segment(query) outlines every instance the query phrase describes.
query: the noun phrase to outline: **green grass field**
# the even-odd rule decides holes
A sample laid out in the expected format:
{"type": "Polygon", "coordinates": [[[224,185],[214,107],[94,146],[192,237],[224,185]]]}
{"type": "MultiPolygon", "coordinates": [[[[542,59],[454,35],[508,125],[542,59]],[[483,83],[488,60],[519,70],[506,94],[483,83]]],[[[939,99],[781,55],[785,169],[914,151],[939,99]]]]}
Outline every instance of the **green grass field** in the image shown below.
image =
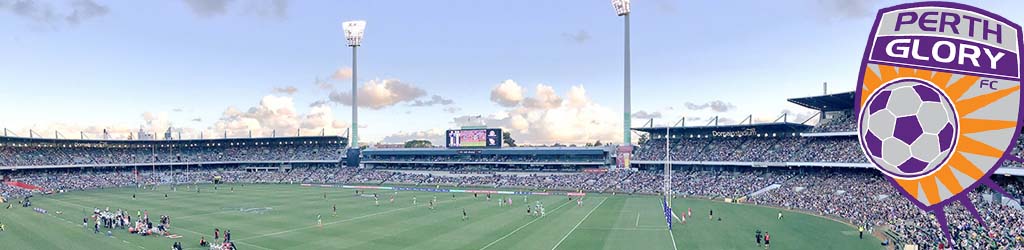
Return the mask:
{"type": "Polygon", "coordinates": [[[674,232],[667,231],[659,197],[654,196],[590,195],[581,208],[563,196],[530,196],[529,203],[539,200],[546,206],[546,215],[542,217],[527,216],[522,196],[514,197],[515,207],[499,207],[496,202],[473,198],[471,194],[458,194],[454,200],[449,193],[400,192],[393,205],[388,202],[388,194],[381,191],[381,206],[374,206],[373,199],[355,196],[354,190],[286,185],[256,185],[234,186],[235,192],[228,192],[230,185],[222,185],[216,193],[211,186],[202,186],[202,193],[188,192],[182,187],[175,193],[162,186],[156,191],[138,191],[134,189],[110,189],[41,196],[32,199],[35,207],[50,210],[46,216],[25,208],[0,209],[0,222],[7,224],[7,231],[0,233],[0,249],[169,249],[174,240],[157,236],[143,237],[116,230],[111,238],[82,228],[81,219],[95,207],[123,208],[133,211],[146,208],[153,217],[163,214],[172,216],[171,232],[179,234],[186,249],[198,249],[200,235],[212,240],[213,228],[231,229],[235,241],[241,249],[611,249],[759,249],[754,242],[754,229],[768,230],[772,236],[772,249],[881,249],[879,240],[872,237],[858,240],[856,229],[844,224],[810,215],[786,212],[783,220],[776,220],[777,209],[700,200],[676,199],[673,206],[679,211],[692,207],[694,215],[686,225],[676,224],[674,232]],[[437,210],[429,210],[426,204],[436,194],[439,202],[437,210]],[[722,221],[708,220],[707,213],[712,208],[722,221]],[[462,208],[469,212],[471,220],[462,222],[462,208]],[[317,213],[323,216],[323,227],[316,226],[317,213]],[[337,203],[339,216],[332,216],[331,207],[337,203]],[[412,196],[417,196],[418,204],[412,205],[412,196]]]}

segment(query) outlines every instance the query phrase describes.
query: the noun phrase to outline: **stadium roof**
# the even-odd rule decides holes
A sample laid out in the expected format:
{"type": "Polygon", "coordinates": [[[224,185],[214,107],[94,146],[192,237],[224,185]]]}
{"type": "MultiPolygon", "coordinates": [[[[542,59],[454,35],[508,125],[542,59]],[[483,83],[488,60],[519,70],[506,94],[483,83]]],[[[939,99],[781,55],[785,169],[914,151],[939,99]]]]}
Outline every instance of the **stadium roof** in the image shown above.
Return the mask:
{"type": "Polygon", "coordinates": [[[850,92],[846,92],[827,95],[806,97],[794,98],[788,99],[788,101],[807,108],[827,112],[832,111],[853,110],[855,102],[854,96],[855,92],[850,92]]]}
{"type": "Polygon", "coordinates": [[[547,154],[560,155],[589,155],[604,154],[608,149],[601,147],[514,147],[512,148],[486,149],[464,149],[442,148],[409,148],[387,149],[379,149],[369,148],[363,151],[363,155],[372,154],[405,155],[444,155],[467,154],[484,154],[507,155],[543,155],[547,154]]]}
{"type": "MultiPolygon", "coordinates": [[[[670,132],[674,134],[705,134],[710,133],[713,131],[735,131],[753,128],[759,130],[758,132],[791,133],[796,133],[805,131],[811,128],[813,126],[798,123],[784,122],[777,122],[773,123],[745,124],[705,126],[670,127],[670,132]]],[[[661,127],[647,127],[633,128],[632,130],[650,133],[653,134],[663,134],[667,128],[663,126],[661,127]]]]}

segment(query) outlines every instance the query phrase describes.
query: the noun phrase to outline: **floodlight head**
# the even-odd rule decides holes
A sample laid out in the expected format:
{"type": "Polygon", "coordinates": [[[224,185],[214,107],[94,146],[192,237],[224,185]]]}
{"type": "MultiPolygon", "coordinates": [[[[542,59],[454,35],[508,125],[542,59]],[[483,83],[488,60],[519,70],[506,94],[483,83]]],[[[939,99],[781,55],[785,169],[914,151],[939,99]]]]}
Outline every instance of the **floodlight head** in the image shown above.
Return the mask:
{"type": "Polygon", "coordinates": [[[354,21],[348,21],[342,23],[343,29],[345,33],[346,39],[349,46],[360,46],[363,36],[366,24],[365,20],[356,20],[354,21]]]}
{"type": "Polygon", "coordinates": [[[622,16],[627,15],[630,13],[630,0],[611,0],[613,6],[618,16],[622,16]]]}

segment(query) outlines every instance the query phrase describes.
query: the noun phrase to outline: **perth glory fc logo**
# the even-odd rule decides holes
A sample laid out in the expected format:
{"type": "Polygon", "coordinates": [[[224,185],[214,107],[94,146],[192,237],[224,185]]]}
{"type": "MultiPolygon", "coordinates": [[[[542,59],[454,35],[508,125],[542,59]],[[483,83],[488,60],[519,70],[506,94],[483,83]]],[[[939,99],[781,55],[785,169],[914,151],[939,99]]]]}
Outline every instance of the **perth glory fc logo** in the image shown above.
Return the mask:
{"type": "Polygon", "coordinates": [[[988,178],[1002,163],[1015,142],[1021,125],[1021,27],[996,14],[966,5],[942,2],[923,2],[893,6],[879,11],[870,34],[860,69],[857,93],[857,108],[861,146],[866,156],[904,196],[922,209],[933,213],[943,229],[946,238],[950,239],[943,207],[957,201],[970,211],[978,221],[983,223],[967,194],[979,185],[985,185],[999,192],[1005,192],[988,178]]]}

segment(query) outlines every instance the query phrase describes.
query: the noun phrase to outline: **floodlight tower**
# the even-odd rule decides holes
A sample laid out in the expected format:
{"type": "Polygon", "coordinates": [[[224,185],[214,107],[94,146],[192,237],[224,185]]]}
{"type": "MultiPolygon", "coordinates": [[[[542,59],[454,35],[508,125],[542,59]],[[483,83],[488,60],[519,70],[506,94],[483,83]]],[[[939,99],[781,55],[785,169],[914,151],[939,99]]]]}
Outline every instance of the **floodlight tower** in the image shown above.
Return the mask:
{"type": "Polygon", "coordinates": [[[625,63],[624,86],[623,92],[624,96],[623,121],[623,134],[624,144],[629,145],[634,142],[630,139],[630,120],[631,116],[630,105],[630,30],[630,0],[611,0],[611,6],[615,8],[615,13],[626,18],[626,47],[624,59],[625,63]]]}
{"type": "Polygon", "coordinates": [[[357,91],[357,49],[361,44],[366,24],[365,20],[356,20],[342,23],[348,46],[352,47],[352,113],[352,119],[351,132],[349,140],[349,144],[350,148],[358,149],[358,114],[357,91]]]}

